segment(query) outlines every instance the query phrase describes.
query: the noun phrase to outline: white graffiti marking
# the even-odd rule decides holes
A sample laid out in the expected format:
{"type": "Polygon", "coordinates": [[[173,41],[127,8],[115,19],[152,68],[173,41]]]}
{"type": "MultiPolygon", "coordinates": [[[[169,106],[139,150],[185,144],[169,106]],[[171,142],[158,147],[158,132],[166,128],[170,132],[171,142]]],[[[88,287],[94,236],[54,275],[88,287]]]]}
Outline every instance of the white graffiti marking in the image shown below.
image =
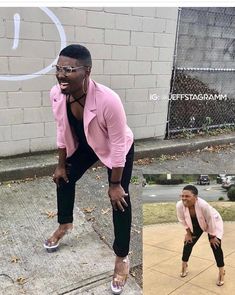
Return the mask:
{"type": "MultiPolygon", "coordinates": [[[[53,64],[56,63],[58,56],[57,56],[50,65],[43,69],[37,72],[31,73],[33,74],[24,75],[20,75],[14,76],[8,75],[4,76],[0,76],[0,80],[11,81],[19,81],[32,79],[38,77],[51,71],[52,67],[53,64]]],[[[56,26],[60,36],[61,42],[61,46],[60,50],[62,50],[66,45],[66,36],[62,25],[59,20],[52,11],[45,7],[38,7],[47,14],[51,19],[56,26]]],[[[17,34],[15,31],[15,36],[14,43],[17,38],[15,37],[19,36],[19,31],[17,34]]],[[[16,40],[16,44],[18,47],[18,44],[16,40]]],[[[19,25],[17,28],[18,29],[19,29],[19,25]]],[[[16,25],[15,28],[16,29],[16,25]]]]}
{"type": "Polygon", "coordinates": [[[20,23],[20,16],[18,13],[14,15],[14,26],[15,28],[14,33],[15,31],[14,36],[14,41],[12,49],[14,50],[18,47],[19,39],[20,23]]]}

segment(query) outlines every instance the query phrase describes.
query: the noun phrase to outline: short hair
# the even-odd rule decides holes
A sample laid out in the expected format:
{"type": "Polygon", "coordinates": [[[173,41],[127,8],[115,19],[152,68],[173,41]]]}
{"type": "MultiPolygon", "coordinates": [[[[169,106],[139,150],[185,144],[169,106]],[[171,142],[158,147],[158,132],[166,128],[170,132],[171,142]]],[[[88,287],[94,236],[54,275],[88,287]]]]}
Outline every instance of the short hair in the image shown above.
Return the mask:
{"type": "Polygon", "coordinates": [[[92,66],[92,62],[91,55],[89,51],[86,47],[79,44],[73,44],[69,45],[60,51],[59,56],[64,56],[76,59],[83,62],[84,66],[88,66],[90,67],[92,66]]]}
{"type": "Polygon", "coordinates": [[[186,185],[183,189],[183,190],[187,190],[191,191],[194,195],[198,195],[198,189],[193,185],[186,185]]]}

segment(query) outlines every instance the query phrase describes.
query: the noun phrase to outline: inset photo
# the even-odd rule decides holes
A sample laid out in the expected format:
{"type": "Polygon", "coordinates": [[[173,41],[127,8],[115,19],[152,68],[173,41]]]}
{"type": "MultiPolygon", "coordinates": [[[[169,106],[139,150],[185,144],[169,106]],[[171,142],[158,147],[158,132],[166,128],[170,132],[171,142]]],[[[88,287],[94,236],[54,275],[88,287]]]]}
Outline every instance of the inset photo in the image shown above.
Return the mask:
{"type": "Polygon", "coordinates": [[[149,295],[156,294],[199,294],[230,294],[235,287],[232,278],[235,274],[235,257],[234,253],[235,233],[235,173],[211,174],[144,174],[145,184],[142,197],[143,205],[143,283],[144,293],[149,295]]]}

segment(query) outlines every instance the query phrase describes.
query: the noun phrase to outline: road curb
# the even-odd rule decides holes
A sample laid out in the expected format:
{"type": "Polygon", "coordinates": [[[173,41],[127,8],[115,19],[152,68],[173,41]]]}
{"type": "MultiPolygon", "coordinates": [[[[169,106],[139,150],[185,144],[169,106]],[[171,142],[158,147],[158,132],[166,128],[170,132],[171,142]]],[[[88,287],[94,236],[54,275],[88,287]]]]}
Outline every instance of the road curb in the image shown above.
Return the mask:
{"type": "MultiPolygon", "coordinates": [[[[144,140],[136,140],[135,145],[135,160],[143,158],[155,158],[159,157],[163,154],[179,154],[183,152],[190,152],[202,149],[208,146],[213,146],[229,144],[235,144],[235,133],[225,135],[202,138],[196,138],[188,140],[183,139],[163,140],[156,139],[144,140]]],[[[55,151],[51,152],[38,154],[8,158],[0,158],[0,182],[14,180],[52,175],[56,165],[57,159],[55,151]]]]}

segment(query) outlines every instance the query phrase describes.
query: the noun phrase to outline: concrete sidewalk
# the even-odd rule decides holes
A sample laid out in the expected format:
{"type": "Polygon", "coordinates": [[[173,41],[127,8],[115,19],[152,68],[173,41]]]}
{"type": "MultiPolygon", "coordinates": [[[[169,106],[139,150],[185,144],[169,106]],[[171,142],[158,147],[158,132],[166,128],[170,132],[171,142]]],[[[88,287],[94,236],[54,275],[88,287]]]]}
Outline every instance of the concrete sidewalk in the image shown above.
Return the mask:
{"type": "Polygon", "coordinates": [[[143,289],[144,295],[177,295],[200,295],[205,295],[214,294],[223,295],[234,294],[235,286],[234,278],[235,274],[235,222],[224,222],[224,229],[225,233],[222,242],[222,246],[225,258],[225,269],[226,267],[225,284],[219,288],[216,284],[218,273],[218,269],[215,263],[214,257],[208,241],[207,235],[204,233],[195,246],[191,255],[189,262],[189,273],[185,278],[181,278],[179,274],[181,270],[181,261],[183,242],[185,232],[181,224],[176,223],[168,224],[160,224],[145,226],[143,230],[143,243],[144,263],[143,267],[144,277],[144,287],[143,289]]]}
{"type": "MultiPolygon", "coordinates": [[[[57,227],[56,218],[48,218],[46,212],[56,210],[54,186],[51,181],[51,177],[37,178],[33,177],[52,175],[57,161],[57,156],[55,152],[0,159],[0,183],[7,180],[34,178],[30,181],[12,183],[0,185],[0,261],[1,265],[0,272],[0,294],[8,295],[28,294],[32,295],[65,294],[93,294],[97,295],[104,294],[110,294],[109,286],[113,268],[114,260],[113,254],[109,247],[112,239],[111,214],[108,210],[110,206],[108,198],[104,198],[107,193],[107,177],[105,169],[87,172],[85,181],[78,185],[79,198],[75,205],[75,228],[71,236],[64,239],[58,252],[51,254],[46,253],[42,246],[44,240],[57,227]],[[85,207],[94,210],[88,219],[80,209],[85,207]],[[90,220],[97,220],[91,226],[90,220]]],[[[213,137],[205,137],[188,140],[183,139],[173,140],[149,140],[136,142],[136,159],[146,157],[157,157],[163,154],[172,154],[200,149],[212,145],[235,143],[235,133],[213,137]]],[[[133,224],[132,231],[132,265],[140,265],[142,260],[141,237],[141,227],[142,223],[140,182],[139,186],[132,185],[133,224]]],[[[123,294],[137,295],[141,294],[141,290],[136,283],[133,278],[129,278],[123,294]]],[[[141,180],[142,167],[135,166],[133,175],[141,180]]]]}
{"type": "MultiPolygon", "coordinates": [[[[110,283],[113,272],[114,262],[115,258],[112,251],[104,242],[94,230],[91,224],[86,219],[84,214],[78,206],[78,202],[75,203],[74,218],[74,230],[62,240],[59,251],[52,253],[47,253],[43,247],[44,240],[54,231],[57,226],[57,219],[55,215],[56,210],[55,189],[50,177],[45,177],[30,181],[0,185],[0,266],[0,294],[5,295],[12,295],[27,294],[31,295],[80,294],[93,294],[97,295],[104,294],[111,294],[110,289],[110,283]]],[[[131,275],[122,294],[138,295],[143,293],[131,275]]],[[[78,188],[79,194],[84,194],[83,190],[78,188]]],[[[89,184],[91,176],[87,175],[89,184]]],[[[100,198],[98,190],[96,194],[100,198]]],[[[109,218],[111,224],[111,212],[109,218]]]]}

